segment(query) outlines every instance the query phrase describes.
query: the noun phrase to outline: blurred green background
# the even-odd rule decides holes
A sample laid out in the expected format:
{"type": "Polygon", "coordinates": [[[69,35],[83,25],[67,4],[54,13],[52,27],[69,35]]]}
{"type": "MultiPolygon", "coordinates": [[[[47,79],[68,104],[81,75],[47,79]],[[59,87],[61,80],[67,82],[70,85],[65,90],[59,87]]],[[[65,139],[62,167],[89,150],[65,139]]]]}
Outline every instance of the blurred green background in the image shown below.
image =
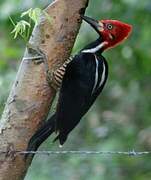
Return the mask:
{"type": "MultiPolygon", "coordinates": [[[[123,44],[115,48],[103,53],[109,64],[109,79],[102,94],[87,114],[82,120],[80,124],[70,135],[62,150],[115,150],[128,151],[134,149],[139,151],[150,150],[151,146],[151,123],[150,119],[151,115],[151,0],[91,0],[88,8],[86,14],[94,18],[101,19],[118,19],[133,25],[133,32],[131,37],[123,44]]],[[[51,156],[35,156],[32,164],[26,176],[25,180],[77,180],[141,180],[151,180],[151,160],[149,156],[133,157],[122,156],[84,155],[53,155],[51,156]]],[[[0,114],[1,114],[10,89],[13,82],[25,48],[25,43],[20,39],[13,39],[11,32],[13,28],[8,18],[9,14],[15,21],[19,20],[20,13],[32,7],[45,7],[49,1],[31,0],[1,0],[0,3],[0,89],[0,114]]],[[[86,44],[94,40],[97,36],[95,32],[85,23],[83,23],[74,47],[73,52],[75,53],[86,44]]],[[[51,137],[39,148],[45,150],[60,150],[57,144],[51,144],[51,137]]]]}

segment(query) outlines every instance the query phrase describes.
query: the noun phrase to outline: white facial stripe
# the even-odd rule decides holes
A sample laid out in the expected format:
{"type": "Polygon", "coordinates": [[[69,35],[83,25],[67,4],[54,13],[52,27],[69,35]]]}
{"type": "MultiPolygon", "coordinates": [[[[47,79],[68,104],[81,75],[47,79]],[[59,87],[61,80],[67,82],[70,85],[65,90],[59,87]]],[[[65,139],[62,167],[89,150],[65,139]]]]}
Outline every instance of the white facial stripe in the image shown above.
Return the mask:
{"type": "Polygon", "coordinates": [[[96,55],[95,57],[96,66],[95,75],[95,80],[92,92],[92,95],[94,93],[98,80],[98,61],[96,55]]]}
{"type": "Polygon", "coordinates": [[[109,43],[105,42],[107,41],[103,42],[94,48],[88,49],[81,51],[84,53],[95,53],[105,46],[106,45],[109,43]]]}
{"type": "Polygon", "coordinates": [[[109,37],[112,41],[113,40],[113,36],[109,33],[109,37]]]}
{"type": "Polygon", "coordinates": [[[99,84],[99,89],[101,87],[104,82],[105,78],[106,67],[105,66],[104,61],[103,64],[103,71],[101,80],[99,84]]]}

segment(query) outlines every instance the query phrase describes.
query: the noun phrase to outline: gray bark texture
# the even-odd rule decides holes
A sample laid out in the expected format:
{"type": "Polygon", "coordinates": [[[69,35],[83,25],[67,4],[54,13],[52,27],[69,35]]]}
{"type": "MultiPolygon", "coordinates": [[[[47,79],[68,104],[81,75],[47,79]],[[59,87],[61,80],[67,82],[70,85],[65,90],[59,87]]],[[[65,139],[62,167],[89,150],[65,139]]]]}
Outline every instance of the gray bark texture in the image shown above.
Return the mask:
{"type": "MultiPolygon", "coordinates": [[[[0,151],[6,151],[9,153],[5,154],[0,153],[0,180],[23,180],[30,164],[31,160],[27,161],[24,160],[23,156],[19,155],[15,156],[15,158],[11,152],[11,149],[20,150],[18,151],[26,150],[28,142],[31,137],[45,119],[48,113],[52,102],[55,96],[55,90],[49,86],[46,79],[46,75],[45,71],[44,64],[35,65],[33,61],[27,58],[35,55],[30,52],[30,53],[26,50],[17,74],[17,75],[6,104],[0,122],[0,151]]],[[[45,17],[41,17],[41,21],[34,29],[32,35],[30,39],[30,44],[40,48],[46,55],[48,59],[48,64],[50,69],[53,70],[57,69],[69,56],[72,48],[81,23],[81,19],[79,15],[79,12],[82,8],[84,11],[88,3],[88,0],[56,0],[46,8],[46,11],[52,19],[51,22],[45,17]]]]}

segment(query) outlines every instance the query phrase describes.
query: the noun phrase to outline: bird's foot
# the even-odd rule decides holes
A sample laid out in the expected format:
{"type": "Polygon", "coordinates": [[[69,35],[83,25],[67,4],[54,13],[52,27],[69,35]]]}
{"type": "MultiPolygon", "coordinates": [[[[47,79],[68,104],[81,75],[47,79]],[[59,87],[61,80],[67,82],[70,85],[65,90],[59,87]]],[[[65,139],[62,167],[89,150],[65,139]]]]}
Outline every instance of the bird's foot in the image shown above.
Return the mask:
{"type": "Polygon", "coordinates": [[[57,69],[55,70],[50,70],[48,64],[48,59],[46,55],[42,50],[35,46],[29,43],[27,45],[27,49],[30,55],[31,53],[32,55],[32,57],[23,58],[27,60],[31,60],[35,63],[34,64],[38,65],[39,64],[44,63],[45,67],[46,77],[46,79],[49,85],[50,86],[57,91],[60,88],[64,74],[65,74],[66,67],[68,64],[72,59],[72,57],[70,57],[66,62],[65,60],[64,64],[57,69]]]}
{"type": "Polygon", "coordinates": [[[38,65],[39,64],[44,63],[44,66],[46,75],[46,79],[49,85],[50,86],[54,89],[57,90],[60,86],[57,84],[56,83],[54,73],[55,75],[55,71],[54,70],[50,70],[48,64],[48,59],[46,55],[39,47],[35,46],[32,44],[28,43],[27,46],[28,53],[32,55],[31,57],[27,57],[23,59],[26,60],[31,60],[35,63],[34,64],[38,65]]]}
{"type": "Polygon", "coordinates": [[[25,57],[24,60],[26,60],[30,61],[30,60],[34,62],[34,64],[36,64],[37,65],[45,62],[47,58],[44,52],[38,47],[33,45],[34,44],[28,43],[27,46],[28,53],[32,56],[28,57],[25,57]]]}
{"type": "Polygon", "coordinates": [[[49,69],[48,63],[48,59],[45,53],[40,49],[38,48],[40,47],[37,47],[29,43],[27,45],[27,49],[29,54],[32,54],[32,57],[28,57],[25,59],[30,60],[31,60],[35,63],[34,64],[38,65],[39,64],[44,63],[44,66],[46,75],[46,79],[49,85],[50,86],[54,88],[56,90],[58,89],[58,85],[55,85],[57,84],[53,81],[55,81],[54,74],[55,74],[54,71],[49,69]]]}

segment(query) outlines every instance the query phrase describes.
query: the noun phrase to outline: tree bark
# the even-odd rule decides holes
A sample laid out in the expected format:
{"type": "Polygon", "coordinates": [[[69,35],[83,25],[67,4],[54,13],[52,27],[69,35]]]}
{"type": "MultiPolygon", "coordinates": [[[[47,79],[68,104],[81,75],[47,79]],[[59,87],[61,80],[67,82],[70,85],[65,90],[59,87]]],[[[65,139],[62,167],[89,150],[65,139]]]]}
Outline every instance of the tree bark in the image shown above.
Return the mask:
{"type": "MultiPolygon", "coordinates": [[[[30,56],[35,54],[30,54],[26,49],[24,56],[26,59],[23,58],[17,74],[16,78],[9,96],[0,121],[0,151],[7,151],[7,154],[0,154],[0,180],[19,180],[23,179],[30,164],[29,162],[27,163],[21,155],[13,156],[10,149],[21,150],[26,150],[28,142],[31,137],[34,133],[39,127],[42,121],[46,118],[52,102],[55,96],[55,90],[49,86],[46,80],[46,76],[43,63],[39,65],[36,65],[30,60],[26,58],[30,56]]],[[[50,23],[45,17],[41,17],[40,23],[34,29],[30,41],[31,44],[38,47],[47,55],[48,59],[49,68],[54,70],[64,62],[69,56],[72,48],[81,23],[81,19],[78,12],[82,9],[85,10],[88,0],[56,0],[46,8],[47,13],[49,14],[52,19],[50,23]]]]}

